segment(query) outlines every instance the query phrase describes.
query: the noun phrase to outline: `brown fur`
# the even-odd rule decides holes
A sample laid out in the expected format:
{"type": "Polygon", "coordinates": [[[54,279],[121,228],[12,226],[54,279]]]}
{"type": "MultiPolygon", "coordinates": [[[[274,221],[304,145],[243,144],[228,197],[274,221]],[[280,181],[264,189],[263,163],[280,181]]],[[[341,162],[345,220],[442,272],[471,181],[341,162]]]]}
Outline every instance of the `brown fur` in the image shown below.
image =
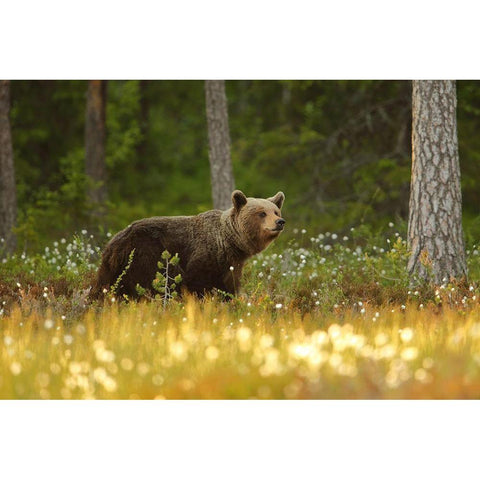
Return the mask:
{"type": "Polygon", "coordinates": [[[101,298],[104,289],[108,289],[115,283],[126,267],[130,253],[134,248],[133,261],[123,277],[116,293],[136,297],[136,284],[150,290],[158,268],[157,263],[165,249],[172,254],[178,253],[181,262],[169,272],[169,276],[182,275],[182,287],[193,293],[200,295],[216,289],[232,294],[239,292],[242,269],[245,261],[253,255],[265,249],[282,232],[285,221],[281,218],[281,208],[285,197],[281,191],[273,197],[266,199],[247,198],[241,191],[237,190],[232,193],[233,207],[225,211],[213,210],[194,216],[154,217],[137,221],[115,235],[105,247],[96,281],[90,294],[91,299],[101,298]]]}

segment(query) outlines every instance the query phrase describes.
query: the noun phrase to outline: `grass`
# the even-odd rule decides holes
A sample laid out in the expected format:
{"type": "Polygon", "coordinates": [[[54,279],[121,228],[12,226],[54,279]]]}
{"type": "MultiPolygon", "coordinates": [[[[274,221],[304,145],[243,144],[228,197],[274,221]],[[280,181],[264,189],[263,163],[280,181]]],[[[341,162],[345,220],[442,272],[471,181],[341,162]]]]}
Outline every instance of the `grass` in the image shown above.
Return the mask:
{"type": "Polygon", "coordinates": [[[366,309],[364,313],[348,309],[326,315],[315,313],[304,315],[285,307],[269,314],[252,305],[246,315],[212,299],[201,302],[190,298],[183,306],[174,304],[165,311],[159,305],[146,303],[106,306],[97,311],[89,310],[71,326],[47,311],[26,313],[17,307],[2,322],[3,345],[0,364],[0,397],[5,398],[143,398],[220,398],[478,398],[480,386],[480,308],[476,302],[463,309],[444,308],[441,314],[431,309],[420,310],[413,303],[402,309],[366,309]]]}
{"type": "Polygon", "coordinates": [[[311,237],[302,231],[251,260],[245,272],[243,294],[229,303],[212,296],[201,301],[190,297],[168,302],[165,309],[162,301],[120,302],[112,296],[103,304],[86,305],[85,298],[98,261],[99,248],[86,232],[69,243],[60,241],[41,254],[6,257],[2,265],[0,333],[0,397],[12,399],[117,399],[231,399],[402,398],[478,398],[480,394],[480,293],[475,280],[480,266],[475,244],[468,249],[471,283],[462,285],[447,283],[437,287],[420,284],[412,287],[405,273],[406,246],[399,232],[391,227],[377,236],[361,228],[346,235],[323,233],[311,237]]]}

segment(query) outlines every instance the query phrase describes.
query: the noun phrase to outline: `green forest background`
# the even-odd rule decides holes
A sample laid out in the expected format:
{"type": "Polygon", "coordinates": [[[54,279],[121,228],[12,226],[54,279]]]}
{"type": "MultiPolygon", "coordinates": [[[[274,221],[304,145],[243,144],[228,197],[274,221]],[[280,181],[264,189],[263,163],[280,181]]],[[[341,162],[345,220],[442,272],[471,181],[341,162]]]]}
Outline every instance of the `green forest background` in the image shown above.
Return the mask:
{"type": "MultiPolygon", "coordinates": [[[[107,132],[106,159],[108,170],[108,214],[102,226],[91,216],[86,194],[88,182],[84,172],[84,136],[87,81],[12,81],[11,86],[11,119],[19,213],[17,233],[19,249],[38,249],[47,242],[83,229],[118,231],[135,219],[156,215],[195,214],[212,208],[204,88],[204,81],[108,81],[106,118],[107,132]]],[[[250,196],[267,197],[282,189],[287,198],[283,211],[289,227],[341,232],[363,223],[379,228],[389,221],[404,225],[407,218],[411,161],[411,81],[254,81],[226,81],[229,114],[232,158],[236,186],[250,196]]],[[[467,237],[479,237],[480,172],[480,81],[457,81],[458,129],[465,227],[467,237]]]]}

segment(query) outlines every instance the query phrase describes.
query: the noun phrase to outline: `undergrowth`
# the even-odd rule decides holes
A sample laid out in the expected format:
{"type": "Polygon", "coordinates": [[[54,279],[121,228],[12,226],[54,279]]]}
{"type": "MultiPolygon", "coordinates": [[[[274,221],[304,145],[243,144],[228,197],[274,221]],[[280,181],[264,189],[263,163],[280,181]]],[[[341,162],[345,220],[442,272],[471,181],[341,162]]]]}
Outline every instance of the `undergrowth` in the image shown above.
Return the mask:
{"type": "Polygon", "coordinates": [[[62,239],[38,254],[23,254],[2,258],[0,284],[0,397],[5,398],[478,398],[480,385],[480,354],[479,257],[476,245],[468,246],[469,284],[447,283],[436,286],[411,281],[404,272],[408,251],[403,236],[392,224],[376,235],[364,226],[342,234],[299,231],[249,261],[244,271],[242,294],[225,303],[216,295],[200,300],[187,296],[146,297],[140,302],[121,301],[111,292],[104,301],[89,304],[86,299],[98,265],[101,246],[108,239],[95,239],[85,231],[68,242],[62,239]]]}

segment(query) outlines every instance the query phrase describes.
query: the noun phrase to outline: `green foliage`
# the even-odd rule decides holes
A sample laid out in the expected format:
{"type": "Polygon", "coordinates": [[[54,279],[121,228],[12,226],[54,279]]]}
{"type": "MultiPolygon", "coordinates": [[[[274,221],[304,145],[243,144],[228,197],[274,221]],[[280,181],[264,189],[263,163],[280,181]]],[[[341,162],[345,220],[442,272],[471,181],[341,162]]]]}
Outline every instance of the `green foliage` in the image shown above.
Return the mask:
{"type": "Polygon", "coordinates": [[[158,270],[152,284],[153,289],[158,293],[155,297],[156,299],[161,301],[165,310],[168,301],[177,297],[178,295],[178,288],[182,280],[181,274],[174,275],[171,268],[177,266],[180,260],[177,252],[173,257],[168,250],[162,252],[161,258],[164,262],[159,261],[157,264],[158,270]]]}
{"type": "MultiPolygon", "coordinates": [[[[375,227],[387,221],[407,218],[411,153],[410,137],[411,85],[406,81],[242,81],[227,81],[232,156],[236,185],[250,195],[264,197],[282,189],[288,198],[283,211],[290,228],[320,228],[341,232],[364,222],[375,227]]],[[[211,208],[207,129],[205,115],[204,86],[202,81],[129,81],[108,81],[107,96],[107,121],[108,211],[106,225],[116,231],[136,219],[154,215],[194,214],[211,208]]],[[[85,197],[88,182],[84,173],[84,128],[87,81],[13,81],[12,86],[12,104],[11,115],[19,209],[18,230],[20,248],[38,251],[49,242],[83,228],[98,228],[98,221],[90,217],[90,207],[85,197]]],[[[480,123],[480,82],[460,80],[457,84],[458,100],[458,127],[465,222],[477,231],[478,218],[480,167],[480,140],[476,134],[480,123]]]]}
{"type": "MultiPolygon", "coordinates": [[[[301,315],[320,314],[347,308],[361,310],[363,304],[372,308],[416,304],[441,306],[446,304],[454,307],[480,298],[480,250],[477,243],[467,242],[467,261],[469,272],[469,285],[446,284],[434,287],[420,282],[416,288],[411,288],[405,267],[408,255],[405,240],[405,224],[391,225],[382,229],[362,225],[344,234],[316,230],[298,231],[247,262],[243,273],[241,294],[236,297],[218,291],[217,299],[230,299],[241,319],[249,316],[249,303],[255,304],[258,311],[269,315],[286,306],[301,315]]],[[[8,307],[18,301],[20,288],[36,304],[54,306],[59,311],[76,314],[88,292],[100,261],[100,245],[105,239],[96,239],[86,231],[70,240],[62,238],[45,248],[42,253],[16,255],[0,258],[2,275],[0,282],[0,304],[5,301],[8,307]]],[[[137,293],[150,299],[163,310],[177,294],[182,283],[178,256],[165,251],[152,286],[155,295],[152,299],[148,290],[137,285],[137,293]]],[[[126,266],[109,293],[117,297],[121,280],[132,264],[134,254],[132,250],[126,266]]],[[[183,298],[177,305],[182,308],[183,298]]]]}
{"type": "Polygon", "coordinates": [[[137,155],[137,148],[142,139],[139,122],[140,104],[140,89],[138,81],[130,81],[112,82],[108,82],[108,98],[106,114],[106,124],[108,132],[106,150],[106,163],[110,170],[126,168],[127,165],[135,162],[137,155]]]}
{"type": "Polygon", "coordinates": [[[147,292],[147,290],[140,285],[138,283],[136,286],[136,293],[141,297],[145,296],[147,292]]]}
{"type": "Polygon", "coordinates": [[[17,232],[19,243],[24,248],[37,248],[42,245],[44,238],[64,236],[69,236],[70,232],[92,227],[88,214],[89,207],[86,197],[86,190],[88,179],[84,172],[84,152],[81,148],[71,152],[64,157],[60,159],[60,172],[65,181],[57,190],[43,190],[37,194],[35,202],[30,203],[27,208],[20,211],[17,232]]]}
{"type": "Polygon", "coordinates": [[[116,295],[118,292],[119,287],[123,278],[126,274],[127,272],[130,268],[133,261],[135,250],[135,248],[133,248],[129,255],[127,264],[124,269],[121,273],[116,280],[115,284],[111,286],[110,291],[111,295],[116,295]]]}
{"type": "MultiPolygon", "coordinates": [[[[6,283],[13,287],[18,282],[22,284],[49,286],[61,289],[56,293],[67,292],[88,288],[92,282],[94,273],[97,269],[100,256],[100,247],[94,237],[85,230],[67,241],[64,237],[56,240],[44,248],[41,252],[29,254],[25,252],[2,258],[1,262],[1,281],[6,283]]],[[[4,253],[0,250],[0,256],[4,253]]]]}
{"type": "MultiPolygon", "coordinates": [[[[164,250],[166,251],[162,252],[161,258],[168,261],[171,257],[171,254],[167,251],[169,250],[164,250]]],[[[159,268],[161,264],[162,268],[163,266],[160,261],[159,263],[159,268]]]]}
{"type": "Polygon", "coordinates": [[[44,196],[44,191],[57,191],[65,182],[64,170],[62,171],[60,159],[67,157],[74,151],[83,146],[86,81],[42,81],[13,81],[11,85],[11,116],[12,134],[19,205],[35,203],[39,197],[44,196]]]}
{"type": "Polygon", "coordinates": [[[246,97],[242,103],[256,107],[250,110],[243,111],[238,123],[232,120],[233,151],[239,155],[234,158],[241,179],[259,196],[264,189],[283,189],[289,199],[285,206],[286,216],[291,208],[295,213],[295,220],[336,230],[349,227],[362,221],[376,223],[380,213],[390,218],[405,215],[408,203],[409,167],[410,148],[407,129],[410,115],[410,91],[408,82],[314,82],[291,81],[287,82],[250,82],[241,94],[246,97]],[[264,99],[255,97],[254,90],[261,86],[264,99]],[[250,115],[260,116],[258,121],[243,122],[250,115]],[[237,152],[236,138],[240,138],[237,152]]]}

